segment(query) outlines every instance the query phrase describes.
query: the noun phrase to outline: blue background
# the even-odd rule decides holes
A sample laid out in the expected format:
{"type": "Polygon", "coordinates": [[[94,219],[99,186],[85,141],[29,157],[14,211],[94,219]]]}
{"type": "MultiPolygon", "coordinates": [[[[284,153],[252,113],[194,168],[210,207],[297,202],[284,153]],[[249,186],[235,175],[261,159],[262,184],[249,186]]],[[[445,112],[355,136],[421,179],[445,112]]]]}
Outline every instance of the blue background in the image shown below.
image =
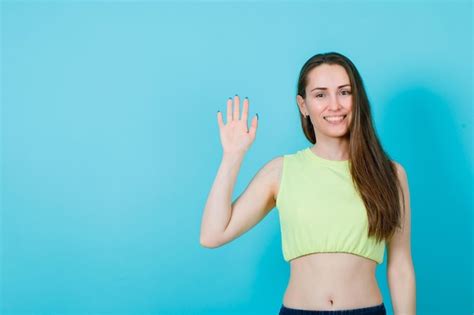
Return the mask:
{"type": "MultiPolygon", "coordinates": [[[[242,164],[233,195],[236,199],[260,167],[273,158],[311,145],[302,134],[295,97],[298,73],[305,60],[319,52],[337,51],[346,55],[357,65],[367,89],[378,133],[387,152],[407,169],[410,187],[412,215],[412,250],[416,273],[418,314],[472,314],[473,102],[472,59],[473,9],[471,1],[257,2],[134,2],[86,1],[64,2],[2,1],[1,6],[1,142],[1,314],[278,314],[289,275],[289,265],[282,259],[278,213],[275,209],[248,233],[218,249],[202,248],[199,243],[200,222],[207,196],[219,166],[222,152],[215,111],[225,111],[226,98],[237,94],[250,99],[249,121],[257,112],[260,118],[257,137],[242,164]]],[[[386,277],[386,255],[376,274],[389,314],[393,314],[386,277]]]]}

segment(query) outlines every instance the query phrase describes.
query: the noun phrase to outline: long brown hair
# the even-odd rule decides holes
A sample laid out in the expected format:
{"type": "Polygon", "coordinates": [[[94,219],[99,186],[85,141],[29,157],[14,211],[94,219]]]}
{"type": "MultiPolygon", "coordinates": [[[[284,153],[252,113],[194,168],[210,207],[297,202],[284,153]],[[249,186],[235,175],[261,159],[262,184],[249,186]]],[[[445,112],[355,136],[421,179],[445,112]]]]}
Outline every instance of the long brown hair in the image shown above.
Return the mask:
{"type": "MultiPolygon", "coordinates": [[[[314,68],[322,64],[337,64],[345,68],[350,80],[353,100],[352,113],[352,119],[349,124],[349,166],[353,182],[366,207],[369,227],[368,236],[375,236],[376,241],[390,241],[397,227],[401,226],[401,204],[405,213],[405,198],[398,179],[395,164],[390,160],[390,156],[384,151],[376,133],[373,122],[368,98],[360,74],[350,59],[339,53],[331,52],[313,55],[303,66],[300,72],[298,81],[297,92],[301,97],[306,98],[306,88],[308,81],[308,73],[314,68]],[[403,203],[400,202],[400,193],[403,197],[403,203]]],[[[316,136],[309,115],[305,117],[300,111],[300,118],[303,131],[307,139],[312,143],[316,144],[316,136]]]]}

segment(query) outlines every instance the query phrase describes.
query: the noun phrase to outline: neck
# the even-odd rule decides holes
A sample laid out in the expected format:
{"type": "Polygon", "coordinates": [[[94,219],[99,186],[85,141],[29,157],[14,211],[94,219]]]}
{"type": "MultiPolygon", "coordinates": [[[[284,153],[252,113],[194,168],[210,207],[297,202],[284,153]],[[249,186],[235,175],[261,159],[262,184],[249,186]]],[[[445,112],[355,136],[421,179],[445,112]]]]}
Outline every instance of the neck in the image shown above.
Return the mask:
{"type": "Polygon", "coordinates": [[[330,160],[349,160],[349,139],[343,138],[324,137],[319,136],[315,145],[310,149],[317,154],[317,155],[330,160]]]}

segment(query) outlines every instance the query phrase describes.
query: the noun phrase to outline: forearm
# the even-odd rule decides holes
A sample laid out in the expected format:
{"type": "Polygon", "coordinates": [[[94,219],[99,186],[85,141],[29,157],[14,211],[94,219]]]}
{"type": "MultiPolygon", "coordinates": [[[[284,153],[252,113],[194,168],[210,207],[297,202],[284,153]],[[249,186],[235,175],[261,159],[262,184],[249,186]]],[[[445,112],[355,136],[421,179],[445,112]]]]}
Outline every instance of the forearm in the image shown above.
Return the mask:
{"type": "Polygon", "coordinates": [[[414,268],[410,268],[406,271],[400,272],[391,271],[393,272],[388,271],[388,279],[391,298],[394,315],[416,315],[416,282],[414,268]]]}
{"type": "Polygon", "coordinates": [[[222,235],[231,217],[232,205],[232,195],[235,184],[241,164],[244,158],[244,154],[228,154],[224,153],[222,158],[221,163],[209,194],[205,207],[202,220],[201,229],[201,243],[215,243],[219,236],[222,235]]]}

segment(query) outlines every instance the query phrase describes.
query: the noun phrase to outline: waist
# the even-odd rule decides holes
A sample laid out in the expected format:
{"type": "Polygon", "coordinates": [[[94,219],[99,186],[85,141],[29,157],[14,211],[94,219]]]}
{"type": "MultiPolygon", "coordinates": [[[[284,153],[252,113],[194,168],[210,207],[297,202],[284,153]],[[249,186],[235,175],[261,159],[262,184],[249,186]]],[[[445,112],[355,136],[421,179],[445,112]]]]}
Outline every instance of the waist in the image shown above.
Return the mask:
{"type": "Polygon", "coordinates": [[[355,255],[343,253],[316,253],[297,258],[290,261],[291,271],[289,283],[284,296],[283,303],[285,306],[302,309],[334,309],[357,308],[380,304],[383,300],[375,275],[376,265],[374,261],[355,255]]]}

